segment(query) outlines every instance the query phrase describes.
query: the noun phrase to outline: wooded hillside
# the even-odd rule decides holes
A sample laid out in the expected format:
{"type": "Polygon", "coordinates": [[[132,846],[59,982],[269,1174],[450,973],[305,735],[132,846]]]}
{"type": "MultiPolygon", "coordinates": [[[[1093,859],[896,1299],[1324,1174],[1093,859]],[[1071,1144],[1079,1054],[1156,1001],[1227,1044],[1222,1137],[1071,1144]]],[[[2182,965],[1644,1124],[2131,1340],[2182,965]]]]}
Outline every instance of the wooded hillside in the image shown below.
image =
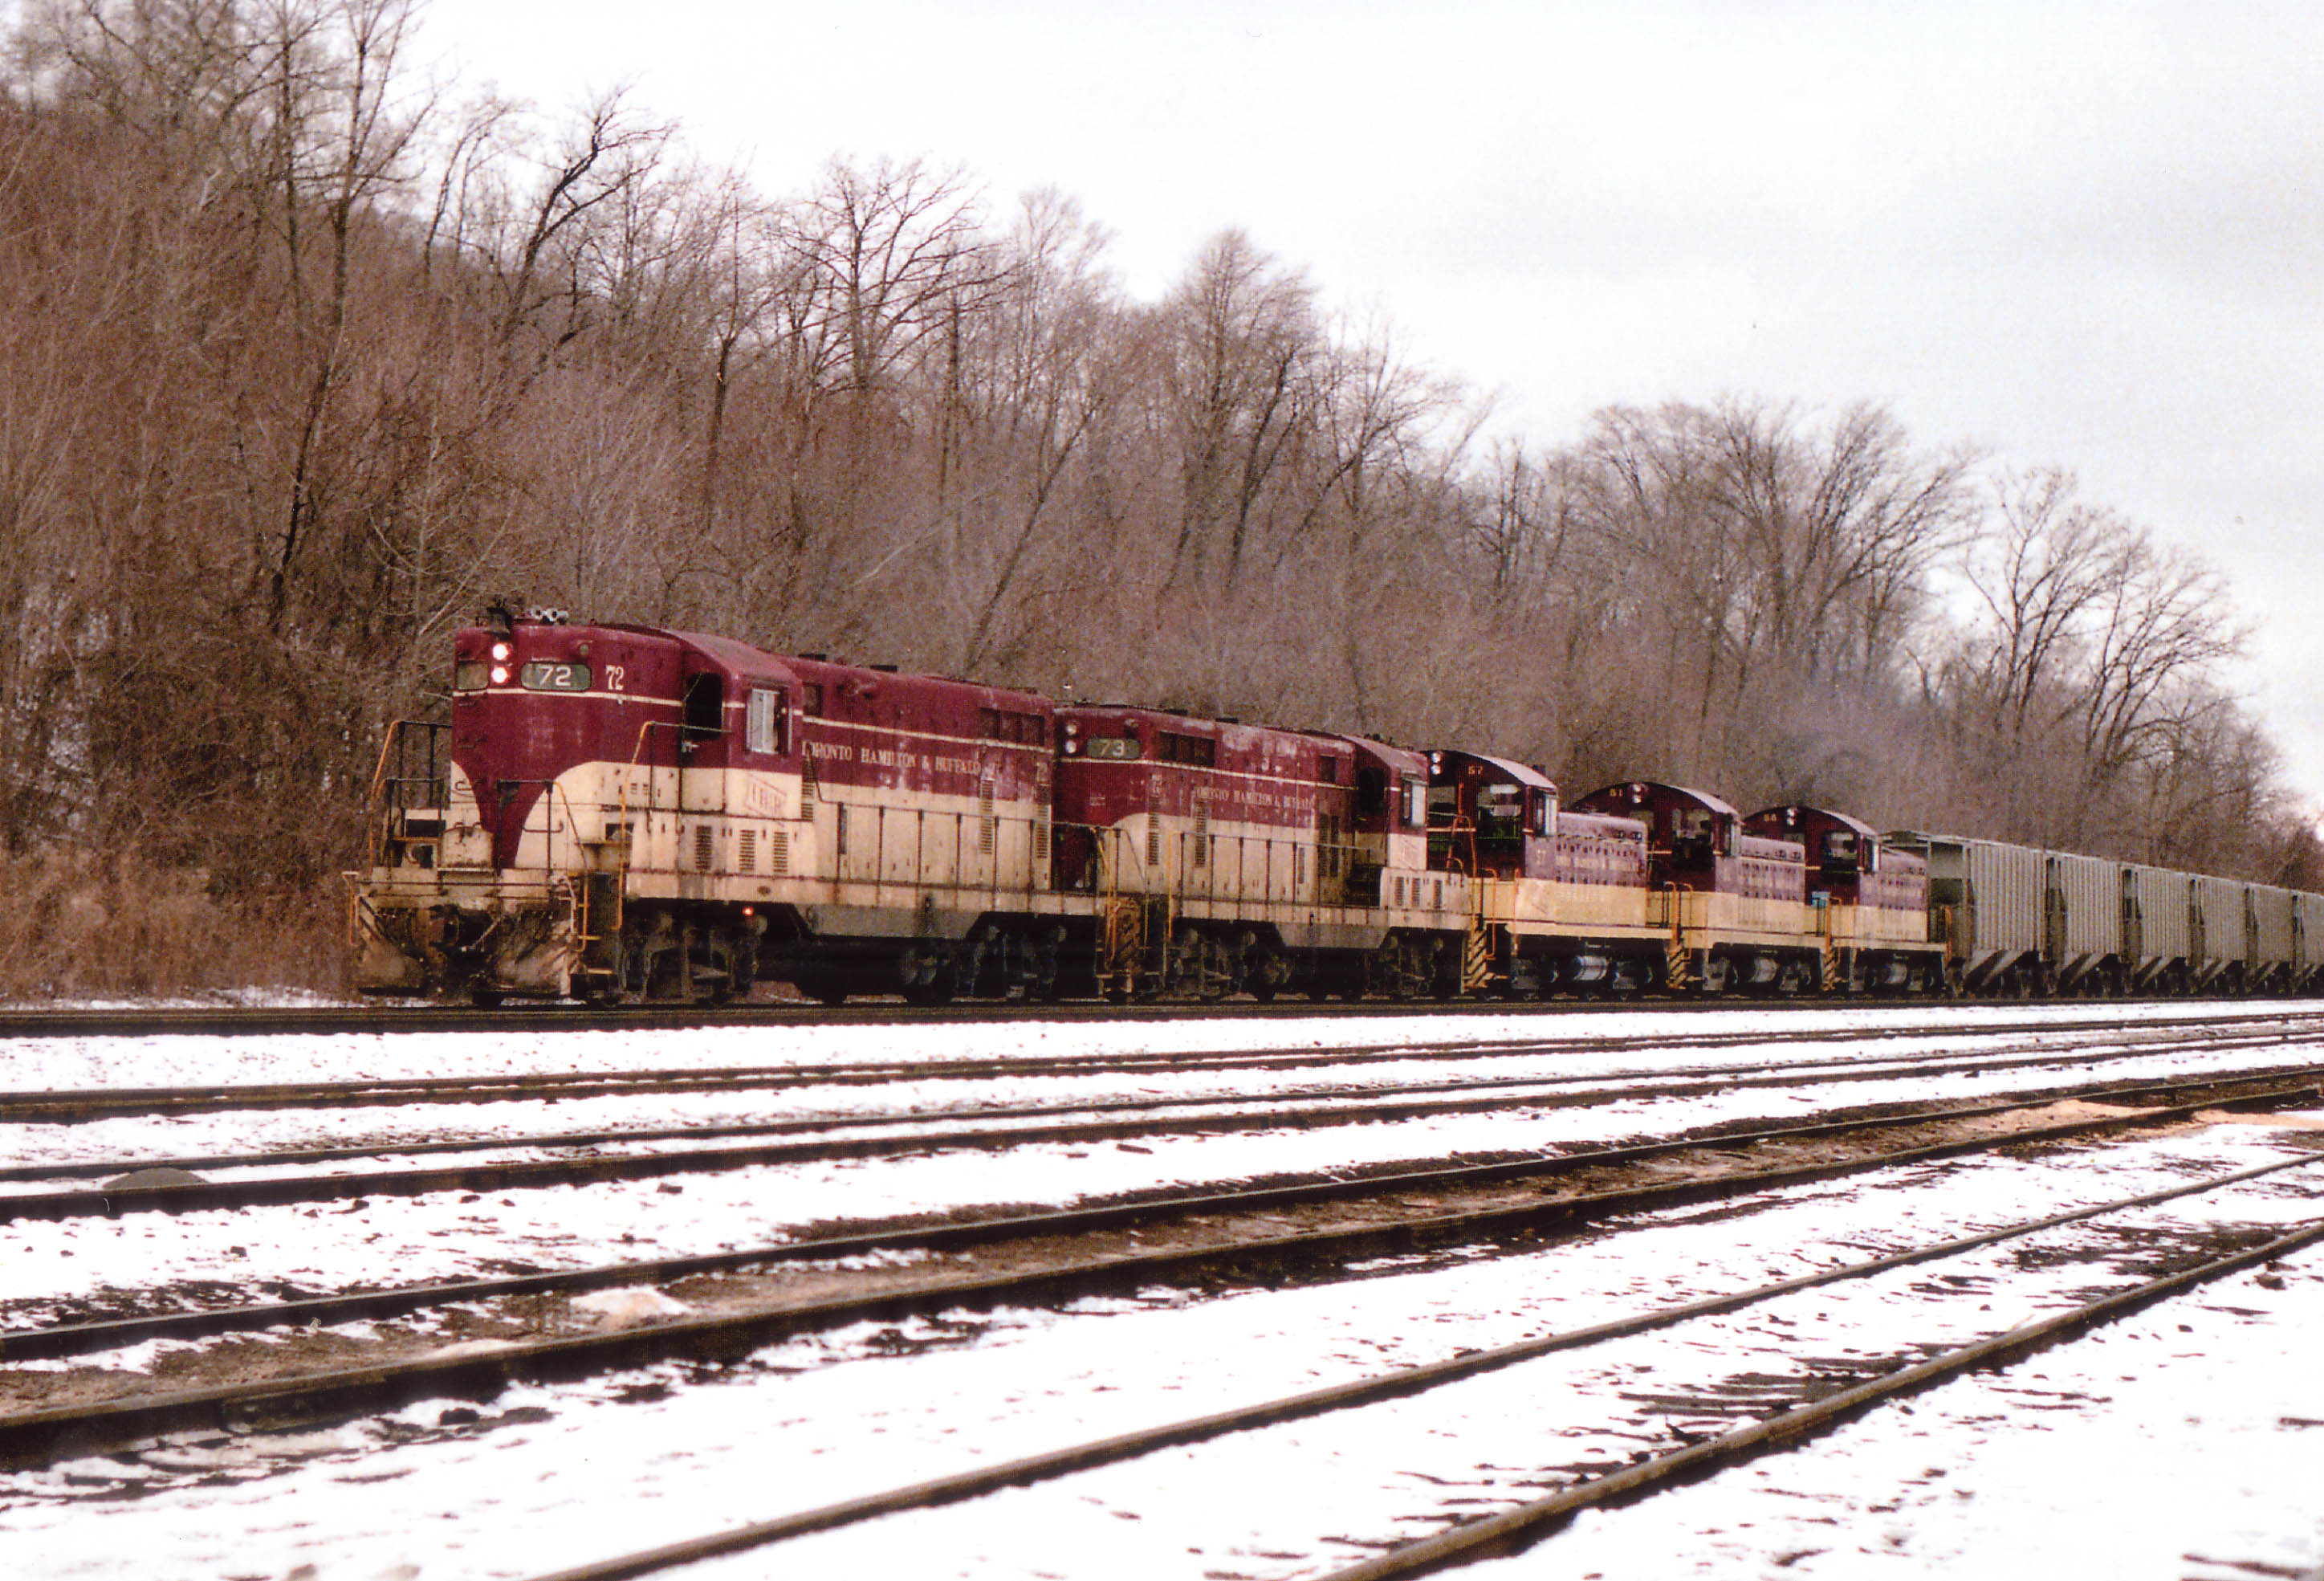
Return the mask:
{"type": "Polygon", "coordinates": [[[933,163],[834,164],[811,191],[772,197],[691,158],[676,131],[616,96],[563,117],[437,92],[412,69],[419,14],[411,0],[60,0],[27,8],[0,103],[0,840],[14,905],[0,928],[0,992],[263,979],[329,984],[363,797],[386,721],[442,712],[449,634],[493,596],[1028,686],[1489,750],[1545,765],[1572,790],[1643,775],[1713,787],[1741,806],[1812,798],[1868,817],[2317,887],[2324,872],[2261,729],[2219,679],[2242,636],[2217,576],[2051,470],[2014,468],[1907,434],[1888,411],[1731,399],[1602,411],[1582,434],[1520,441],[1381,326],[1338,318],[1304,272],[1225,229],[1160,300],[1132,300],[1109,273],[1103,226],[1054,191],[1008,199],[933,163]]]}

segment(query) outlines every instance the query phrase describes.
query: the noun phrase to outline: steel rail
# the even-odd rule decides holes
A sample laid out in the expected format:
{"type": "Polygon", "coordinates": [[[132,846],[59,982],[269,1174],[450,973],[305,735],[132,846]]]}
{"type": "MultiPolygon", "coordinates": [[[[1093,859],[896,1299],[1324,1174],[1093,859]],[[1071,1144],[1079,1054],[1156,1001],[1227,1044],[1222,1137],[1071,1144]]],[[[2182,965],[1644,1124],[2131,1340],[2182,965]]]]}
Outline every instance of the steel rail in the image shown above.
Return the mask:
{"type": "MultiPolygon", "coordinates": [[[[1072,1101],[894,1113],[795,1116],[776,1120],[363,1143],[251,1152],[124,1158],[0,1167],[0,1184],[121,1175],[134,1170],[287,1167],[354,1160],[674,1142],[1028,1121],[1074,1115],[1135,1114],[1244,1106],[1301,1121],[1323,1120],[1343,1111],[1362,1122],[1501,1105],[1499,1102],[1530,1090],[1543,1096],[1520,1106],[1545,1108],[1590,1107],[1619,1101],[1696,1096],[1708,1093],[1809,1086],[2103,1063],[2153,1056],[2214,1052],[2282,1044],[2289,1036],[2219,1035],[2021,1055],[2022,1043],[1987,1053],[1893,1054],[1792,1064],[1697,1068],[1683,1073],[1633,1071],[1591,1075],[1538,1075],[1245,1094],[1072,1101]],[[1386,1105],[1382,1100],[1419,1098],[1450,1094],[1499,1095],[1488,1105],[1386,1105]],[[1626,1087],[1603,1085],[1640,1077],[1651,1078],[1626,1087]],[[1301,1112],[1302,1105],[1337,1105],[1301,1112]]],[[[1123,1128],[1111,1135],[1175,1134],[1219,1128],[1196,1122],[1123,1128]]],[[[999,1132],[929,1133],[936,1146],[960,1145],[964,1139],[999,1132]]],[[[897,1151],[919,1151],[918,1136],[896,1139],[897,1151]]],[[[2282,1067],[2253,1074],[2282,1074],[2282,1067]]]]}
{"type": "Polygon", "coordinates": [[[1592,1506],[1628,1501],[1766,1452],[1782,1450],[1886,1401],[1914,1392],[1967,1372],[2011,1361],[2067,1336],[2137,1311],[2153,1303],[2247,1268],[2280,1259],[2324,1240],[2324,1218],[2270,1241],[2012,1329],[1736,1429],[1578,1484],[1493,1517],[1483,1518],[1327,1575],[1322,1581],[1385,1581],[1424,1575],[1483,1557],[1517,1551],[1548,1535],[1574,1513],[1592,1506]]]}
{"type": "MultiPolygon", "coordinates": [[[[451,1031],[679,1031],[763,1026],[1006,1024],[1028,1021],[1108,1022],[1193,1020],[1344,1019],[1403,1014],[1434,1016],[1600,1014],[1637,1003],[1687,1015],[1773,1003],[1811,1010],[1865,1007],[1866,999],[1762,1000],[1739,994],[1716,999],[1530,1001],[1488,999],[1233,1002],[1159,1001],[1118,1004],[1099,1000],[972,1002],[914,1008],[899,999],[834,1007],[807,1003],[611,1007],[513,1003],[487,1011],[464,1005],[130,1009],[0,1010],[0,1038],[282,1035],[350,1032],[400,1035],[451,1031]]],[[[1893,1001],[1899,1005],[1977,1003],[1932,998],[1893,1001]]]]}
{"type": "MultiPolygon", "coordinates": [[[[1168,1118],[1097,1119],[881,1135],[827,1136],[810,1140],[599,1154],[584,1157],[168,1184],[0,1194],[0,1223],[117,1216],[130,1212],[184,1213],[249,1207],[355,1200],[375,1196],[415,1196],[447,1190],[479,1192],[712,1173],[752,1167],[967,1150],[995,1151],[1020,1146],[1276,1129],[1284,1125],[1353,1125],[1498,1109],[1578,1107],[1652,1095],[1635,1089],[1601,1094],[1555,1094],[1515,1103],[1503,1092],[1456,1098],[1416,1099],[1168,1118]]],[[[1799,1084],[1787,1077],[1701,1083],[1698,1091],[1799,1084]]],[[[2310,1068],[2299,1065],[2244,1073],[2206,1073],[2210,1086],[2310,1068]]],[[[2061,1086],[2038,1090],[2051,1097],[2102,1095],[2115,1089],[2061,1086]]],[[[2221,1040],[2205,1046],[2208,1052],[2281,1041],[2275,1039],[2221,1040]]],[[[484,1152],[496,1144],[451,1150],[484,1152]]]]}
{"type": "Polygon", "coordinates": [[[666,1320],[608,1333],[500,1345],[488,1351],[142,1395],[0,1416],[0,1463],[36,1462],[66,1448],[83,1453],[163,1431],[252,1421],[335,1419],[389,1402],[438,1396],[489,1394],[509,1381],[579,1375],[676,1355],[731,1358],[768,1339],[812,1328],[957,1307],[1070,1295],[1245,1266],[1399,1253],[1519,1233],[1571,1232],[1604,1217],[1717,1200],[2012,1146],[2059,1142],[2187,1118],[2213,1108],[2270,1106],[2324,1097],[2311,1086],[2069,1122],[2003,1135],[1932,1143],[1888,1153],[1391,1222],[1111,1256],[1028,1272],[961,1276],[886,1291],[830,1298],[785,1308],[666,1320]]]}
{"type": "MultiPolygon", "coordinates": [[[[2221,1189],[2283,1170],[2324,1164],[2324,1156],[2308,1155],[2246,1169],[2218,1178],[2070,1211],[1728,1294],[1704,1298],[1591,1326],[1086,1443],[885,1491],[716,1533],[550,1573],[534,1581],[619,1581],[903,1512],[938,1506],[1142,1456],[1157,1451],[1414,1394],[1547,1355],[1655,1331],[1700,1318],[1729,1313],[1787,1295],[1952,1256],[2049,1229],[2221,1189]]],[[[1360,1567],[1340,1572],[1330,1581],[1353,1581],[1418,1572],[1360,1567]]],[[[2302,1233],[2310,1239],[2324,1236],[2324,1220],[2302,1233]]]]}
{"type": "MultiPolygon", "coordinates": [[[[1766,997],[1738,993],[1713,998],[1623,998],[1601,996],[1559,1000],[1483,999],[1233,1002],[967,1001],[920,1008],[893,999],[833,1008],[807,1003],[592,1007],[573,1003],[513,1003],[490,1010],[457,1005],[231,1006],[32,1009],[21,1005],[0,1007],[0,1038],[291,1035],[304,1033],[365,1032],[390,1035],[453,1031],[547,1031],[585,1030],[696,1031],[721,1027],[1010,1023],[1027,1021],[1109,1022],[1187,1020],[1348,1019],[1397,1015],[1435,1016],[1602,1014],[1638,1007],[1685,1015],[1753,1008],[1794,1008],[1815,1013],[1877,1008],[2001,1006],[2012,1001],[1975,997],[1766,997]]],[[[2186,998],[2140,996],[2111,1003],[2183,1004],[2186,998]]]]}
{"type": "Polygon", "coordinates": [[[1592,1038],[1490,1040],[1435,1049],[1406,1040],[1305,1049],[1265,1049],[1069,1055],[975,1060],[822,1063],[373,1079],[334,1082],[240,1084],[203,1087],[75,1088],[0,1092],[0,1121],[32,1122],[141,1114],[180,1114],[275,1107],[356,1107],[438,1102],[499,1102],[529,1097],[578,1097],[706,1090],[775,1090],[818,1085],[876,1085],[901,1081],[983,1080],[997,1077],[1145,1074],[1195,1070],[1290,1069],[1426,1059],[1460,1060],[1693,1048],[2071,1035],[2167,1038],[2186,1028],[2278,1027],[2287,1040],[2303,1031],[2324,1031],[2324,1014],[2279,1011],[2170,1018],[2161,1022],[2131,1022],[2119,1018],[2051,1019],[1985,1025],[1849,1027],[1616,1035],[1592,1038]]]}

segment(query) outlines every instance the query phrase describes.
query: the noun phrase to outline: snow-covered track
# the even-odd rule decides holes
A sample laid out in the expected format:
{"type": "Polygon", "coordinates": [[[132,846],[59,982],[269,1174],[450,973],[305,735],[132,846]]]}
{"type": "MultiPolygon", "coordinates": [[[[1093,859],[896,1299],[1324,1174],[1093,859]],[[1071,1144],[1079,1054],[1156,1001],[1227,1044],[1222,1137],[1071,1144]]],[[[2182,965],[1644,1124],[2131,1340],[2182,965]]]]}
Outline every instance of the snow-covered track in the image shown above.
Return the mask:
{"type": "MultiPolygon", "coordinates": [[[[2128,1111],[1761,1167],[1729,1156],[1748,1143],[1829,1138],[1845,1130],[1911,1127],[1895,1117],[1655,1144],[1506,1166],[1470,1166],[1395,1179],[1338,1182],[915,1230],[766,1249],[759,1260],[838,1257],[870,1250],[973,1245],[1011,1237],[1074,1235],[1160,1219],[1379,1195],[1384,1190],[1440,1189],[1464,1175],[1473,1183],[1630,1162],[1693,1149],[1725,1157],[1725,1169],[1705,1175],[1547,1198],[1530,1191],[1520,1199],[1445,1212],[1441,1204],[1387,1208],[1352,1223],[1290,1234],[1223,1234],[1210,1226],[1169,1247],[1067,1257],[998,1275],[959,1271],[906,1285],[800,1304],[676,1319],[619,1331],[510,1343],[368,1366],[210,1387],[153,1391],[0,1416],[0,1462],[36,1462],[68,1446],[79,1451],[186,1428],[338,1418],[430,1395],[487,1394],[512,1378],[558,1378],[667,1356],[727,1357],[800,1328],[1007,1299],[1048,1299],[1250,1266],[1303,1267],[1519,1234],[1567,1234],[1612,1216],[1709,1201],[2028,1143],[2057,1142],[2179,1120],[2220,1106],[2263,1108],[2319,1102],[2318,1083],[2223,1092],[2218,1082],[2171,1084],[2186,1101],[2128,1111]]],[[[69,1354],[171,1331],[172,1319],[155,1318],[76,1331],[10,1335],[6,1356],[69,1354]]],[[[475,1286],[352,1295],[342,1307],[252,1313],[271,1322],[359,1316],[487,1294],[475,1286]]],[[[176,1332],[197,1332],[226,1315],[189,1314],[176,1321],[176,1332]]],[[[615,1282],[612,1270],[590,1270],[576,1282],[584,1287],[615,1282]]],[[[2034,1105],[1997,1105],[2031,1115],[2034,1105]]]]}
{"type": "MultiPolygon", "coordinates": [[[[266,1328],[287,1323],[328,1324],[389,1317],[454,1303],[661,1282],[743,1269],[906,1252],[954,1252],[1005,1242],[1084,1235],[1204,1216],[1243,1215],[1414,1193],[1443,1193],[1520,1181],[1539,1181],[1691,1153],[1712,1151],[1738,1160],[1747,1149],[1837,1140],[1857,1133],[2026,1116],[2064,1099],[2150,1105],[2152,1112],[2116,1115],[1997,1135],[1975,1146],[2065,1138],[2180,1119],[2200,1108],[2271,1108],[2324,1097],[2324,1086],[2288,1069],[2189,1081],[2054,1089],[1986,1105],[1880,1105],[1869,1112],[1778,1127],[1720,1128],[1665,1140],[1494,1161],[1373,1171],[1242,1189],[1182,1193],[1043,1213],[899,1225],[691,1257],[625,1262],[567,1271],[398,1287],[244,1306],[161,1312],[0,1333],[0,1357],[29,1359],[83,1354],[155,1338],[181,1339],[266,1328]]],[[[1561,1200],[1569,1216],[1628,1210],[1636,1194],[1600,1194],[1561,1200]]],[[[1944,1153],[1916,1148],[1856,1160],[1853,1170],[1944,1153]]],[[[885,1291],[863,1310],[892,1310],[907,1294],[885,1291]]],[[[938,1281],[924,1293],[944,1300],[958,1299],[955,1286],[938,1281]]],[[[862,1315],[851,1305],[831,1309],[840,1318],[862,1315]]]]}
{"type": "MultiPolygon", "coordinates": [[[[1461,1062],[1525,1057],[1767,1047],[1783,1049],[1820,1043],[1911,1043],[2015,1039],[2025,1048],[2060,1049],[2060,1040],[2089,1039],[2110,1047],[2170,1041],[2199,1030],[2223,1036],[2244,1031],[2285,1041],[2324,1034],[2324,1014],[2310,1009],[2237,1007],[2141,1024],[2116,1017],[2047,1017],[2023,1021],[1738,1030],[1484,1040],[1459,1042],[1381,1041],[1305,1049],[1274,1047],[927,1060],[871,1060],[652,1069],[586,1070],[280,1083],[237,1082],[169,1087],[96,1087],[0,1091],[0,1123],[69,1123],[111,1116],[278,1109],[487,1104],[520,1099],[654,1095],[1062,1076],[1299,1070],[1412,1061],[1461,1062]]],[[[1873,1052],[1825,1064],[1875,1064],[1901,1055],[1873,1052]]],[[[1711,1074],[1737,1067],[1673,1070],[1666,1067],[1635,1076],[1711,1074]]],[[[1818,1064],[1783,1054],[1764,1067],[1818,1064]]]]}
{"type": "MultiPolygon", "coordinates": [[[[1645,1334],[1799,1292],[1943,1259],[2044,1231],[2222,1189],[2284,1171],[2324,1166],[2324,1156],[2279,1160],[2204,1180],[2074,1210],[1744,1290],[1691,1300],[1583,1328],[1051,1451],[555,1572],[537,1581],[622,1581],[910,1510],[928,1508],[1276,1424],[1406,1396],[1557,1353],[1645,1334]]],[[[1327,1581],[1374,1581],[1425,1574],[1488,1554],[1511,1551],[1582,1508],[1641,1493],[1661,1484],[1792,1442],[1889,1399],[1913,1392],[1974,1367],[1995,1365],[2195,1286],[2285,1256],[2324,1239],[2324,1219],[2265,1243],[2093,1300],[1786,1410],[1724,1435],[1566,1488],[1517,1510],[1473,1522],[1333,1573],[1327,1581]]]]}
{"type": "MultiPolygon", "coordinates": [[[[2157,1052],[2215,1052],[2281,1046],[2291,1033],[2184,1035],[2069,1053],[2044,1052],[1906,1061],[1883,1058],[1743,1068],[1674,1082],[1648,1074],[1565,1077],[1531,1076],[1273,1094],[1087,1101],[883,1115],[803,1117],[737,1124],[609,1130],[227,1154],[94,1160],[0,1169],[0,1184],[120,1175],[139,1170],[303,1166],[362,1158],[582,1150],[581,1156],[311,1173],[0,1194],[0,1222],[331,1202],[447,1191],[481,1192],[618,1180],[641,1180],[770,1165],[1163,1136],[1365,1124],[1512,1107],[1550,1109],[1761,1088],[2089,1064],[2157,1052]],[[596,1151],[655,1142],[695,1144],[645,1151],[596,1151]],[[804,1140],[707,1145],[741,1137],[801,1136],[804,1140]]],[[[2163,1088],[2052,1085],[2024,1097],[2109,1096],[2163,1088]]],[[[2243,1077],[2285,1076],[2308,1068],[2301,1062],[2244,1071],[2243,1077]]]]}

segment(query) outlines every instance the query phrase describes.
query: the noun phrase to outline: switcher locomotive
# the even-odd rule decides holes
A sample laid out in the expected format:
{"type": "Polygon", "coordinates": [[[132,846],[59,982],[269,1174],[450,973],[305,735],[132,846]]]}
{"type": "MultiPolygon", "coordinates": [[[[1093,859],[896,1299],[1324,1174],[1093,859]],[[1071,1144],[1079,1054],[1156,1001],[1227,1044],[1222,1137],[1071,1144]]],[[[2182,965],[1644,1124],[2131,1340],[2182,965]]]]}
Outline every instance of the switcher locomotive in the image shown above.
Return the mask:
{"type": "Polygon", "coordinates": [[[367,869],[352,876],[359,985],[369,993],[648,1003],[720,1002],[770,979],[825,1003],[890,994],[923,1004],[960,997],[1461,995],[2296,991],[2316,981],[2324,897],[1972,839],[1880,834],[1842,812],[1791,805],[1746,816],[1709,792],[1639,781],[1564,803],[1542,770],[1458,748],[1415,752],[1379,740],[1139,707],[1060,703],[1031,692],[761,650],[714,636],[499,609],[455,637],[450,719],[393,727],[373,789],[367,869]]]}

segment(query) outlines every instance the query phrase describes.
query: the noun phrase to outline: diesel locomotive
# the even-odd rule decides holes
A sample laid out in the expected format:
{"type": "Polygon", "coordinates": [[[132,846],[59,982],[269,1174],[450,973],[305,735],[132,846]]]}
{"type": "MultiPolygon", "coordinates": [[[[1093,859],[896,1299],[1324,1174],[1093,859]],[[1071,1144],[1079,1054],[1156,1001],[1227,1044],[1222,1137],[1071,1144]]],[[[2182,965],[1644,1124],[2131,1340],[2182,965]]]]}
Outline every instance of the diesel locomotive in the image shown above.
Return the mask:
{"type": "Polygon", "coordinates": [[[1746,816],[1707,791],[1637,781],[1564,803],[1543,770],[1489,755],[1141,707],[1063,703],[1024,690],[761,650],[724,638],[500,607],[454,638],[450,719],[394,726],[372,790],[366,869],[352,875],[358,982],[367,993],[637,1003],[722,1001],[770,979],[818,1000],[1187,996],[1721,994],[2293,992],[2316,982],[2324,897],[1994,842],[1876,830],[1836,810],[1786,805],[1746,816]]]}

